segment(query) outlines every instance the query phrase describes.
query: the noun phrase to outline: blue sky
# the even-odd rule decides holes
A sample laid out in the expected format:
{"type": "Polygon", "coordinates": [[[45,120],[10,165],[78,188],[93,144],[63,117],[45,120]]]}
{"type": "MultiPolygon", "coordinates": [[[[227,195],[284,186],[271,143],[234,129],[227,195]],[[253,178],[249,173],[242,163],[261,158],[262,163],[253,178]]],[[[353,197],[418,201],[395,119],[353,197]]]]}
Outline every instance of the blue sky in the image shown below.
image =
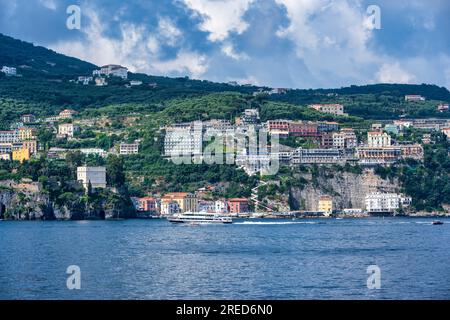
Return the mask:
{"type": "Polygon", "coordinates": [[[56,51],[101,65],[111,63],[122,64],[134,71],[157,75],[182,76],[223,82],[232,81],[277,87],[312,88],[325,87],[340,87],[354,84],[387,83],[432,83],[450,88],[450,0],[207,0],[4,0],[0,0],[0,32],[30,42],[52,48],[56,51]],[[66,29],[67,7],[73,3],[81,7],[81,30],[66,29]],[[381,11],[381,29],[373,29],[367,9],[370,5],[377,5],[381,11]]]}

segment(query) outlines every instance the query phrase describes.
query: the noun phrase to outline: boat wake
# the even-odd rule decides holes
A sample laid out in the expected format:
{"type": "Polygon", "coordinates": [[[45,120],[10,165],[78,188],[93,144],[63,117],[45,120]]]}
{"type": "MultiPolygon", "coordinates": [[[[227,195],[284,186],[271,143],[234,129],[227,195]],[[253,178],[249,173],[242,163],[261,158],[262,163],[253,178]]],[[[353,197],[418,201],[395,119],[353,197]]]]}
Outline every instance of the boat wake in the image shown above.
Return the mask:
{"type": "Polygon", "coordinates": [[[281,225],[300,224],[317,224],[317,222],[307,222],[305,221],[301,222],[297,221],[279,222],[264,222],[258,221],[260,222],[247,221],[243,221],[245,222],[237,222],[233,224],[240,225],[281,225]]]}

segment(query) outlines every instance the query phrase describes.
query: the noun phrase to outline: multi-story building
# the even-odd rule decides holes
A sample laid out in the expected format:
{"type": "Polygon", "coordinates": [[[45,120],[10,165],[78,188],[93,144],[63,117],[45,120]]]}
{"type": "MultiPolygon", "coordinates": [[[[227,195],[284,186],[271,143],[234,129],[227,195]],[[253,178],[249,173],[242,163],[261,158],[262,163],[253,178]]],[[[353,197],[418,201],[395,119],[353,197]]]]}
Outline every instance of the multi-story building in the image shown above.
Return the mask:
{"type": "Polygon", "coordinates": [[[317,131],[320,133],[325,133],[337,131],[339,130],[339,124],[336,122],[319,122],[317,126],[317,131]]]}
{"type": "Polygon", "coordinates": [[[295,165],[300,164],[341,164],[346,162],[346,158],[343,155],[342,151],[337,149],[308,149],[298,148],[293,152],[291,164],[295,165]]]}
{"type": "Polygon", "coordinates": [[[191,156],[197,156],[202,155],[203,143],[203,129],[201,124],[196,123],[181,127],[167,127],[166,132],[164,144],[164,152],[166,157],[170,157],[191,156]]]}
{"type": "Polygon", "coordinates": [[[173,200],[163,201],[163,198],[161,201],[161,215],[168,216],[177,213],[181,212],[180,207],[179,209],[179,204],[178,202],[173,200]]]}
{"type": "Polygon", "coordinates": [[[326,213],[324,214],[328,215],[332,214],[333,210],[333,200],[331,196],[322,196],[319,198],[318,205],[318,211],[321,212],[326,213]]]}
{"type": "Polygon", "coordinates": [[[58,135],[61,137],[73,137],[75,133],[79,131],[80,130],[79,126],[71,123],[65,123],[63,124],[59,124],[58,127],[58,135]]]}
{"type": "Polygon", "coordinates": [[[287,137],[289,134],[289,130],[290,122],[292,121],[286,120],[269,120],[267,123],[267,129],[270,135],[271,134],[277,134],[281,137],[287,137]]]}
{"type": "Polygon", "coordinates": [[[125,67],[118,65],[111,64],[109,65],[102,66],[100,70],[94,70],[93,72],[93,76],[103,76],[101,75],[108,76],[115,76],[120,77],[123,79],[127,79],[128,75],[128,69],[125,67]]]}
{"type": "Polygon", "coordinates": [[[72,119],[74,115],[78,114],[77,113],[75,110],[69,109],[65,109],[59,113],[59,119],[72,119]]]}
{"type": "Polygon", "coordinates": [[[334,144],[333,133],[329,132],[327,133],[322,133],[321,136],[320,147],[325,149],[332,148],[334,144]]]}
{"type": "Polygon", "coordinates": [[[241,123],[245,125],[257,124],[260,120],[259,111],[256,109],[246,109],[241,117],[241,123]]]}
{"type": "Polygon", "coordinates": [[[391,147],[381,147],[377,148],[371,147],[360,147],[356,148],[356,155],[361,165],[385,165],[394,163],[400,159],[402,154],[400,147],[393,146],[391,147]]]}
{"type": "Polygon", "coordinates": [[[234,214],[245,213],[249,212],[249,204],[247,199],[243,198],[234,198],[228,200],[228,209],[231,214],[234,214]]]}
{"type": "Polygon", "coordinates": [[[353,129],[349,128],[345,128],[340,131],[341,132],[336,132],[332,134],[333,142],[333,147],[339,149],[353,149],[357,147],[357,138],[355,133],[353,129]]]}
{"type": "Polygon", "coordinates": [[[0,143],[0,153],[3,154],[10,154],[13,150],[13,144],[11,143],[0,143]]]}
{"type": "Polygon", "coordinates": [[[448,111],[449,109],[449,104],[444,104],[442,103],[438,105],[437,110],[440,112],[448,111]]]}
{"type": "Polygon", "coordinates": [[[423,147],[419,144],[400,144],[396,146],[396,147],[400,148],[401,152],[401,157],[404,158],[412,158],[418,160],[423,160],[424,156],[424,151],[423,147]]]}
{"type": "Polygon", "coordinates": [[[11,154],[9,153],[1,153],[0,151],[0,160],[9,161],[11,160],[11,154]]]}
{"type": "Polygon", "coordinates": [[[0,131],[0,143],[11,143],[18,142],[20,141],[19,132],[16,130],[13,130],[9,131],[0,131]]]}
{"type": "Polygon", "coordinates": [[[434,130],[438,131],[441,129],[450,125],[450,121],[446,119],[426,118],[428,119],[416,119],[412,121],[414,127],[420,129],[433,131],[434,130]]]}
{"type": "Polygon", "coordinates": [[[78,149],[82,154],[87,155],[95,155],[99,156],[103,158],[107,156],[108,155],[107,151],[104,150],[99,148],[81,148],[79,149],[78,149]]]}
{"type": "Polygon", "coordinates": [[[146,212],[150,212],[157,213],[158,210],[157,199],[153,197],[144,197],[138,199],[140,212],[141,211],[146,212]]]}
{"type": "Polygon", "coordinates": [[[208,212],[210,213],[215,212],[215,205],[214,201],[202,200],[201,199],[198,203],[198,211],[203,212],[208,212]]]}
{"type": "Polygon", "coordinates": [[[19,139],[22,141],[35,139],[36,137],[36,129],[32,128],[22,127],[18,130],[19,135],[19,139]]]}
{"type": "Polygon", "coordinates": [[[82,83],[83,85],[87,85],[91,82],[93,81],[93,77],[87,76],[79,76],[78,79],[77,83],[82,83]]]}
{"type": "Polygon", "coordinates": [[[389,134],[383,132],[375,131],[369,131],[368,134],[368,147],[371,148],[380,148],[387,147],[391,145],[391,138],[389,134]]]}
{"type": "Polygon", "coordinates": [[[5,73],[8,76],[16,76],[17,74],[17,69],[14,67],[3,66],[1,70],[1,72],[5,73]]]}
{"type": "Polygon", "coordinates": [[[30,159],[30,151],[27,149],[22,148],[22,149],[12,151],[12,157],[13,161],[19,161],[21,162],[26,161],[30,159]]]}
{"type": "Polygon", "coordinates": [[[412,199],[399,194],[393,193],[386,193],[374,192],[366,195],[365,199],[365,203],[367,212],[372,214],[379,213],[392,213],[396,212],[401,209],[408,207],[411,203],[412,199]]]}
{"type": "Polygon", "coordinates": [[[323,113],[326,113],[336,115],[346,115],[344,112],[344,106],[340,104],[314,104],[309,106],[309,108],[311,108],[323,113]]]}
{"type": "Polygon", "coordinates": [[[25,114],[21,116],[21,121],[24,123],[32,123],[36,122],[36,117],[32,114],[25,114]]]}
{"type": "Polygon", "coordinates": [[[84,187],[87,191],[89,183],[90,183],[93,189],[98,188],[106,188],[106,167],[94,167],[82,166],[77,168],[77,180],[81,182],[84,187]]]}
{"type": "Polygon", "coordinates": [[[119,147],[119,151],[120,155],[127,155],[138,154],[139,152],[139,143],[129,143],[131,144],[125,143],[121,143],[119,147]]]}
{"type": "Polygon", "coordinates": [[[31,155],[36,154],[37,154],[38,149],[38,145],[37,140],[26,140],[22,142],[22,145],[23,149],[28,149],[31,155]]]}
{"type": "Polygon", "coordinates": [[[289,134],[293,136],[302,137],[311,137],[316,138],[320,137],[319,133],[318,132],[318,125],[317,123],[309,122],[304,122],[300,121],[298,122],[290,122],[289,125],[289,134]]]}
{"type": "Polygon", "coordinates": [[[215,210],[213,210],[217,213],[226,213],[228,212],[228,208],[227,203],[225,200],[216,200],[215,203],[215,210]]]}
{"type": "Polygon", "coordinates": [[[420,95],[405,95],[405,101],[410,102],[416,102],[425,101],[426,99],[426,98],[420,95]]]}
{"type": "Polygon", "coordinates": [[[170,203],[170,202],[174,201],[178,203],[178,206],[181,212],[194,212],[198,211],[198,201],[197,197],[193,194],[184,192],[172,192],[174,193],[169,193],[165,195],[161,198],[161,205],[170,203]]]}

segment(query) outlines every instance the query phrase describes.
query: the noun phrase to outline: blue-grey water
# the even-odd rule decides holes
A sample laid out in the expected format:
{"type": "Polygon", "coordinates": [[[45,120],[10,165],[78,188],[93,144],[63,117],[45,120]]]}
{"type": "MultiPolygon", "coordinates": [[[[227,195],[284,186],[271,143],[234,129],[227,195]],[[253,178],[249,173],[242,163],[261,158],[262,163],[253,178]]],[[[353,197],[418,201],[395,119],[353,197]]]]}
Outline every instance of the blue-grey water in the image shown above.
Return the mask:
{"type": "Polygon", "coordinates": [[[444,225],[433,226],[430,219],[380,218],[365,219],[321,220],[243,220],[231,225],[204,225],[196,227],[171,224],[164,220],[92,221],[72,222],[12,222],[0,221],[0,299],[450,299],[450,219],[444,219],[444,225]],[[81,271],[81,290],[69,290],[66,285],[68,265],[78,265],[81,271]],[[376,264],[381,270],[380,289],[367,289],[367,268],[376,264]]]}

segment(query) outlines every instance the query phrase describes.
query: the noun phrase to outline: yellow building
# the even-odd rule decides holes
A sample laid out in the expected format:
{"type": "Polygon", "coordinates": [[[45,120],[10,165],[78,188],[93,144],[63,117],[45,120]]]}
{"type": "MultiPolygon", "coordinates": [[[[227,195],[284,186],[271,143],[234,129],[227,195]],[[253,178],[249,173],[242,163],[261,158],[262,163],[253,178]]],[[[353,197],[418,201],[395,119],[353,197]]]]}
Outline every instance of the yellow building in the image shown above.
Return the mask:
{"type": "Polygon", "coordinates": [[[333,202],[332,197],[328,196],[321,196],[319,199],[318,207],[318,211],[326,213],[328,215],[332,213],[333,209],[333,202]]]}
{"type": "Polygon", "coordinates": [[[23,149],[14,150],[12,153],[13,162],[14,161],[18,161],[22,162],[30,159],[30,152],[28,149],[22,148],[23,149]]]}
{"type": "Polygon", "coordinates": [[[192,194],[183,192],[172,192],[174,193],[169,193],[165,195],[161,198],[161,203],[162,205],[167,204],[173,201],[177,202],[180,210],[182,212],[194,212],[198,210],[198,200],[196,196],[192,194]]]}
{"type": "Polygon", "coordinates": [[[19,128],[19,139],[22,141],[31,140],[35,138],[36,134],[36,130],[32,128],[19,128]]]}

